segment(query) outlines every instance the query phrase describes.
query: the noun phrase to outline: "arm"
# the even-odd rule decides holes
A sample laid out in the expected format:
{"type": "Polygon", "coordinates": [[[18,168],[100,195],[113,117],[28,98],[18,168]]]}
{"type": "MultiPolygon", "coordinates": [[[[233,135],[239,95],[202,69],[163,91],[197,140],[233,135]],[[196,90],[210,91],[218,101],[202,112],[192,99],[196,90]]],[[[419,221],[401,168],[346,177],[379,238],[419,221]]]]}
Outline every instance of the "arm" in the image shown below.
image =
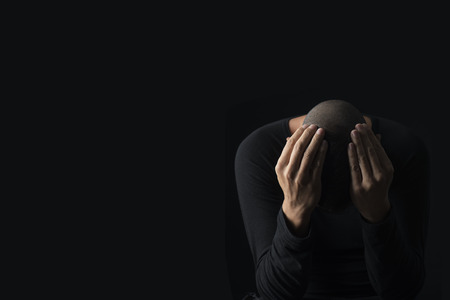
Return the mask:
{"type": "Polygon", "coordinates": [[[370,279],[373,286],[382,299],[412,299],[419,293],[424,281],[424,248],[427,214],[428,175],[427,156],[424,147],[418,149],[409,159],[406,167],[401,170],[404,180],[397,180],[391,188],[394,170],[391,163],[380,143],[375,137],[372,131],[358,124],[352,135],[353,144],[349,145],[349,157],[352,173],[352,199],[361,214],[366,263],[370,279]]]}
{"type": "Polygon", "coordinates": [[[256,266],[256,283],[259,294],[265,299],[301,299],[307,288],[307,278],[309,267],[311,263],[311,235],[309,225],[310,215],[320,196],[320,176],[326,149],[326,143],[322,144],[323,129],[316,134],[317,127],[312,126],[310,129],[300,128],[292,136],[286,144],[275,168],[277,177],[270,180],[269,172],[273,174],[273,165],[270,171],[263,167],[261,161],[254,161],[259,147],[251,147],[247,145],[241,145],[236,158],[236,177],[237,185],[245,227],[256,266]],[[282,187],[283,195],[277,194],[275,187],[282,187]]]}

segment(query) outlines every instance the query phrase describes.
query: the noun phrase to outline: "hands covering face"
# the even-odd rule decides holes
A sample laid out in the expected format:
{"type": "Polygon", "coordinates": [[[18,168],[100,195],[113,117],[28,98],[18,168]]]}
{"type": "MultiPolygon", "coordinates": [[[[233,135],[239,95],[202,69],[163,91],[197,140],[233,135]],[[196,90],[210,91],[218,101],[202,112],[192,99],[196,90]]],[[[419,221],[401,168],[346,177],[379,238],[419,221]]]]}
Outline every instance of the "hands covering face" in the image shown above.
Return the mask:
{"type": "Polygon", "coordinates": [[[319,201],[321,193],[321,174],[327,148],[327,142],[323,140],[325,133],[324,129],[319,128],[315,125],[308,126],[304,125],[296,130],[293,135],[289,138],[280,156],[275,169],[279,183],[283,191],[284,195],[283,210],[286,216],[292,223],[294,228],[300,227],[300,218],[308,218],[319,201]]]}
{"type": "MultiPolygon", "coordinates": [[[[321,194],[321,175],[328,145],[324,139],[325,130],[314,125],[304,125],[295,131],[293,135],[289,138],[279,158],[275,169],[279,183],[284,193],[283,211],[295,228],[298,224],[294,221],[302,217],[308,219],[312,212],[319,202],[321,194]]],[[[357,124],[351,134],[351,142],[348,147],[348,153],[351,175],[350,195],[353,203],[360,213],[368,222],[377,223],[386,217],[390,209],[390,204],[388,198],[388,192],[393,176],[394,169],[391,162],[378,139],[370,128],[365,124],[357,124]]]]}
{"type": "Polygon", "coordinates": [[[390,204],[388,198],[388,191],[393,178],[394,169],[392,164],[381,144],[371,129],[365,124],[357,124],[351,134],[352,143],[349,143],[348,152],[351,174],[351,182],[350,193],[352,201],[363,217],[368,221],[372,223],[376,223],[382,221],[387,215],[390,209],[390,204]]]}

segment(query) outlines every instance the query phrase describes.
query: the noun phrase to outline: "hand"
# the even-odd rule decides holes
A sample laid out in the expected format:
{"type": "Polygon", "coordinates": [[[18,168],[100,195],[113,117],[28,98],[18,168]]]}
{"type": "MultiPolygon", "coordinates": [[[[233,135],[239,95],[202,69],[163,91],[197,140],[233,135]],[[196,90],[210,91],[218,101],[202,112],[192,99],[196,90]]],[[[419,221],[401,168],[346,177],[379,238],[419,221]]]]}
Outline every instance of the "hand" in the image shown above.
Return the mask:
{"type": "Polygon", "coordinates": [[[309,224],[310,216],[320,199],[321,191],[321,174],[327,148],[327,142],[323,140],[325,133],[324,128],[317,129],[317,125],[311,125],[307,127],[304,125],[295,131],[293,135],[288,140],[279,158],[275,169],[279,183],[284,193],[284,199],[282,208],[287,220],[287,224],[294,233],[300,236],[306,235],[309,224]]]}
{"type": "Polygon", "coordinates": [[[351,134],[351,138],[353,142],[349,144],[348,153],[351,172],[351,180],[350,195],[355,206],[366,220],[371,223],[377,223],[383,220],[389,212],[390,208],[390,203],[388,199],[388,192],[393,177],[394,169],[392,164],[381,144],[367,124],[357,124],[351,134]]]}

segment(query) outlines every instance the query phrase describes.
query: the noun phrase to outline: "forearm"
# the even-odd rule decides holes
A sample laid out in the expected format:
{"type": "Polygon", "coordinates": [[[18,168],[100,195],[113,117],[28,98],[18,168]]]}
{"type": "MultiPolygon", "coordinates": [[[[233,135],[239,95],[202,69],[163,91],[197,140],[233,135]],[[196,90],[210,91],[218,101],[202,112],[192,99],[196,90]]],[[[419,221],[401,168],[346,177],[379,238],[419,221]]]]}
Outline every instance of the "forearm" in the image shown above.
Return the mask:
{"type": "Polygon", "coordinates": [[[415,249],[411,246],[406,244],[399,231],[394,213],[391,209],[387,217],[381,222],[377,224],[371,224],[363,220],[363,237],[365,248],[365,256],[369,277],[374,288],[382,299],[393,299],[397,300],[406,299],[412,299],[420,290],[423,284],[424,278],[424,273],[423,254],[419,249],[415,249]]]}
{"type": "Polygon", "coordinates": [[[288,227],[283,210],[280,210],[277,219],[277,223],[278,227],[271,246],[260,258],[257,265],[256,276],[256,281],[258,292],[263,299],[302,299],[307,287],[307,277],[310,269],[311,261],[311,233],[309,228],[304,237],[299,237],[293,234],[288,227]]]}

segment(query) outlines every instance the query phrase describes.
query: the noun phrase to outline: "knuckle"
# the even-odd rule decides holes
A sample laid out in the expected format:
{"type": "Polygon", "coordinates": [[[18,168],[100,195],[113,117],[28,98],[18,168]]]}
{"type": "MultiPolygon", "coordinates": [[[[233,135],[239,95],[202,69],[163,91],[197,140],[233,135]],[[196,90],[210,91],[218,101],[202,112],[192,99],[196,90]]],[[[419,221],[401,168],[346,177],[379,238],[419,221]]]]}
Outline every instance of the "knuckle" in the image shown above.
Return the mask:
{"type": "Polygon", "coordinates": [[[294,150],[297,151],[301,150],[303,148],[303,144],[302,141],[299,140],[294,146],[294,150]]]}
{"type": "Polygon", "coordinates": [[[365,186],[367,190],[369,190],[374,187],[375,183],[375,181],[373,177],[371,176],[367,176],[365,179],[365,186]]]}
{"type": "Polygon", "coordinates": [[[360,170],[360,169],[359,165],[355,164],[353,166],[352,164],[351,170],[354,172],[359,172],[360,170]]]}
{"type": "Polygon", "coordinates": [[[359,161],[362,161],[366,160],[366,153],[364,152],[360,153],[358,153],[358,157],[359,161]]]}
{"type": "Polygon", "coordinates": [[[373,183],[377,185],[386,183],[388,180],[388,176],[387,176],[384,174],[377,174],[379,175],[374,175],[373,182],[373,183]]]}
{"type": "Polygon", "coordinates": [[[275,165],[275,170],[276,174],[280,174],[282,170],[282,168],[280,164],[278,162],[276,166],[275,165]]]}
{"type": "Polygon", "coordinates": [[[384,179],[384,177],[382,173],[374,173],[373,180],[374,182],[379,183],[383,181],[384,179]]]}
{"type": "Polygon", "coordinates": [[[296,145],[297,148],[303,150],[303,151],[307,148],[308,144],[307,139],[300,138],[297,142],[296,145]]]}
{"type": "Polygon", "coordinates": [[[294,178],[294,174],[293,176],[292,172],[286,172],[285,171],[284,176],[287,180],[292,181],[294,178]]]}

